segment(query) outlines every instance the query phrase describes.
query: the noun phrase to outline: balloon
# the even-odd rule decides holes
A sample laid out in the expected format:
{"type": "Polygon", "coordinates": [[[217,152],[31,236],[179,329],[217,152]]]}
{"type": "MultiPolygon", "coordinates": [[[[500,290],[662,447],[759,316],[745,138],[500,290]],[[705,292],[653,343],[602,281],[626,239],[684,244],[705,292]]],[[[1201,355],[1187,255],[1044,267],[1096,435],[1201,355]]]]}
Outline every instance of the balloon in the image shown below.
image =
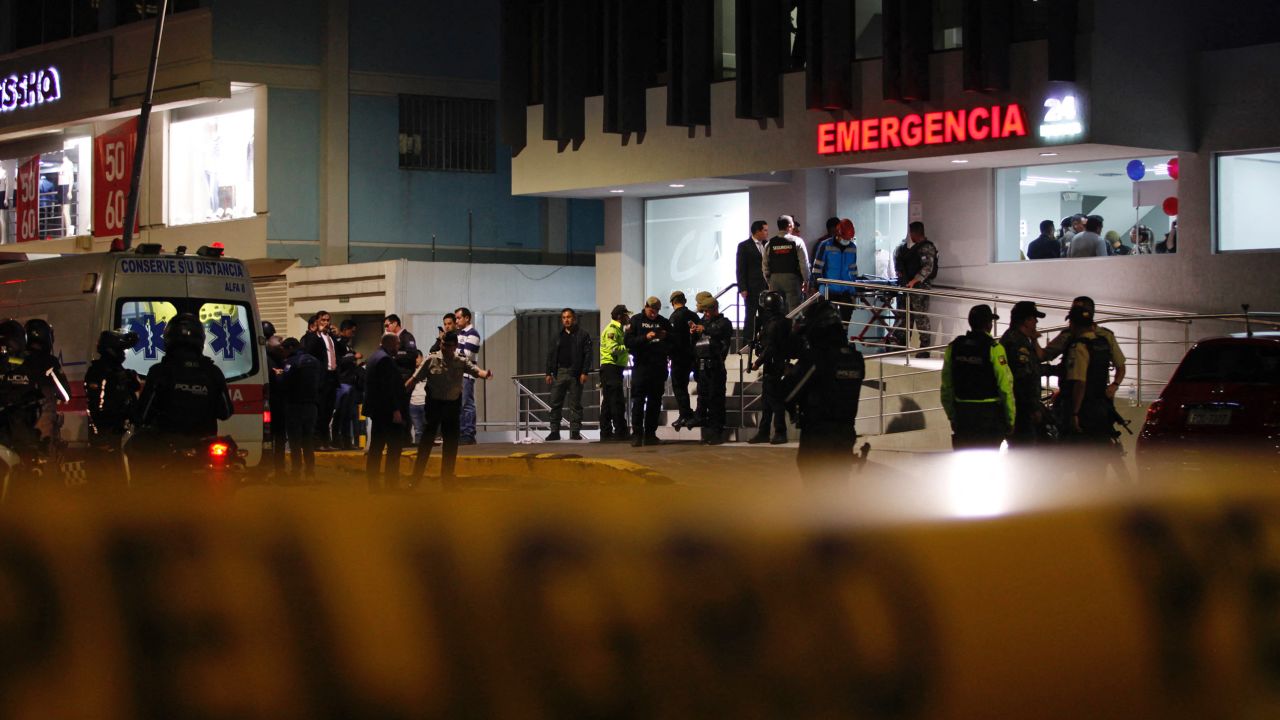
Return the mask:
{"type": "Polygon", "coordinates": [[[1171,179],[1178,180],[1180,171],[1179,168],[1179,162],[1178,158],[1171,158],[1168,163],[1168,173],[1171,179]]]}
{"type": "Polygon", "coordinates": [[[1179,204],[1177,197],[1170,197],[1165,199],[1162,205],[1163,211],[1169,216],[1175,216],[1178,214],[1179,204]]]}
{"type": "Polygon", "coordinates": [[[1142,161],[1134,159],[1127,164],[1126,171],[1129,178],[1136,182],[1141,180],[1145,175],[1145,167],[1142,161]]]}

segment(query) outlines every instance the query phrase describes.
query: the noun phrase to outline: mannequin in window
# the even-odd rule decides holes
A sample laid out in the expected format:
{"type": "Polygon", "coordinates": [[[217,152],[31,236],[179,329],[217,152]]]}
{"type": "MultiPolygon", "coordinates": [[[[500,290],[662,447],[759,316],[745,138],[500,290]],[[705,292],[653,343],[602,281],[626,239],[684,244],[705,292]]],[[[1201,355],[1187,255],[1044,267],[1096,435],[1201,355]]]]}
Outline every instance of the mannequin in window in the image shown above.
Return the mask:
{"type": "Polygon", "coordinates": [[[39,232],[41,240],[51,236],[54,230],[55,219],[57,215],[56,207],[58,190],[56,185],[51,181],[48,174],[41,173],[38,185],[39,232]]]}
{"type": "Polygon", "coordinates": [[[9,187],[8,175],[4,167],[0,166],[0,243],[8,243],[8,230],[7,226],[8,210],[7,212],[9,187]]]}
{"type": "Polygon", "coordinates": [[[71,210],[73,201],[72,194],[76,168],[70,158],[64,155],[61,165],[58,171],[58,198],[61,204],[62,227],[64,236],[70,236],[74,234],[74,227],[72,223],[71,210]]]}

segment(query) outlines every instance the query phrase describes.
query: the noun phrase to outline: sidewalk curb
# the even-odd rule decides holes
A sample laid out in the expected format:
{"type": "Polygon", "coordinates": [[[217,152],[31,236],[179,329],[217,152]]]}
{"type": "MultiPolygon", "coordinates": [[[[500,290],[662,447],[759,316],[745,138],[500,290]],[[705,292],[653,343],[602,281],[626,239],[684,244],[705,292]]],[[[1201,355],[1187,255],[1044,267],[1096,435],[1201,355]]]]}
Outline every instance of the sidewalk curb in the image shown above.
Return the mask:
{"type": "MultiPolygon", "coordinates": [[[[491,476],[524,477],[559,483],[590,485],[673,485],[672,479],[641,464],[621,459],[592,459],[569,453],[546,453],[518,452],[507,456],[458,456],[456,468],[458,476],[491,476]]],[[[317,467],[363,472],[365,467],[365,454],[356,452],[329,452],[316,454],[317,467]]],[[[440,470],[440,452],[433,452],[427,470],[427,477],[438,477],[440,470]]],[[[408,475],[412,469],[416,452],[405,452],[401,466],[401,475],[408,475]]]]}

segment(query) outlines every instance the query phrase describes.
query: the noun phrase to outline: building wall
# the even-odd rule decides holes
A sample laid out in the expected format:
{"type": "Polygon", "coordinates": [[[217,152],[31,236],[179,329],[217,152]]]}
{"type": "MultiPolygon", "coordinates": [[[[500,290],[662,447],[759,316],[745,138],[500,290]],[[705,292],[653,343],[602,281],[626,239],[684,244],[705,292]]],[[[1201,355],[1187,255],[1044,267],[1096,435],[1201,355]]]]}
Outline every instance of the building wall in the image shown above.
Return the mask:
{"type": "Polygon", "coordinates": [[[495,81],[498,76],[498,35],[499,17],[497,0],[469,0],[461,12],[457,2],[373,2],[353,3],[350,19],[351,47],[351,67],[354,72],[387,73],[495,81]]]}
{"type": "MultiPolygon", "coordinates": [[[[336,318],[397,313],[425,350],[432,341],[441,315],[460,306],[469,307],[482,338],[481,366],[494,371],[497,377],[478,384],[477,405],[480,421],[515,421],[517,407],[511,378],[517,366],[515,315],[519,310],[557,310],[566,306],[587,309],[596,307],[594,267],[396,261],[291,269],[286,273],[290,287],[289,333],[298,336],[305,332],[305,319],[317,310],[329,310],[336,318]]],[[[362,336],[357,346],[368,349],[377,340],[362,336]]]]}
{"type": "Polygon", "coordinates": [[[321,62],[324,25],[324,2],[312,0],[207,0],[213,11],[214,54],[219,60],[270,64],[315,66],[321,62]]]}
{"type": "Polygon", "coordinates": [[[319,154],[321,105],[319,94],[315,91],[272,88],[268,92],[268,193],[271,209],[268,224],[268,243],[277,243],[281,241],[319,243],[319,154]]]}

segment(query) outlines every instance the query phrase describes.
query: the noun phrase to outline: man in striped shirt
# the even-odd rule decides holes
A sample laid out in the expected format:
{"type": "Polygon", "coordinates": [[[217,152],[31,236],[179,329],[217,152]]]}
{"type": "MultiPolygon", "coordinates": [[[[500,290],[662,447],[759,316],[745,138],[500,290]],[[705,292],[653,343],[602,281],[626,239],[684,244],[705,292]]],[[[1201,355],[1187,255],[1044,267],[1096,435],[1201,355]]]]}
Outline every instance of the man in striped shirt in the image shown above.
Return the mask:
{"type": "MultiPolygon", "coordinates": [[[[478,364],[481,341],[480,335],[473,325],[471,311],[465,307],[458,307],[455,312],[458,343],[457,357],[474,364],[478,364]]],[[[459,442],[463,445],[471,445],[476,443],[476,411],[474,397],[475,377],[469,373],[464,376],[461,401],[460,432],[459,442]]]]}

